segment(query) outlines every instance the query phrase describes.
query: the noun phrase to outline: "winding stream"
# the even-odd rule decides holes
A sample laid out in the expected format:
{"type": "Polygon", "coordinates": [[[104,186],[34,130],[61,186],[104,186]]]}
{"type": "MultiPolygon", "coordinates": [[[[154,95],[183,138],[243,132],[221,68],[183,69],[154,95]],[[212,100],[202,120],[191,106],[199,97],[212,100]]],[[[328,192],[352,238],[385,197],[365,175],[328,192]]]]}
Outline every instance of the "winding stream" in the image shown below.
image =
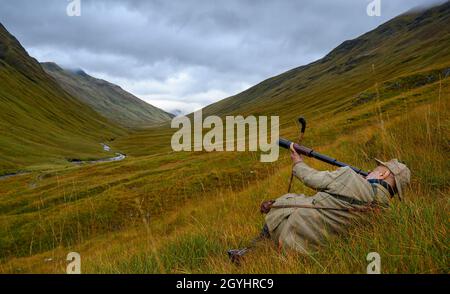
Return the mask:
{"type": "Polygon", "coordinates": [[[15,173],[12,173],[0,176],[0,180],[1,180],[17,176],[28,174],[30,172],[19,172],[15,173]]]}
{"type": "MultiPolygon", "coordinates": [[[[71,163],[78,164],[83,164],[87,163],[90,164],[94,163],[111,162],[120,161],[125,159],[126,157],[126,155],[119,153],[114,153],[117,155],[114,157],[101,159],[95,160],[86,161],[80,160],[72,160],[71,163]]],[[[107,145],[103,143],[100,144],[102,145],[104,151],[110,152],[111,148],[107,145]]]]}
{"type": "MultiPolygon", "coordinates": [[[[78,160],[74,160],[70,161],[71,163],[78,164],[89,164],[107,162],[112,162],[121,161],[125,159],[126,155],[120,153],[116,153],[115,152],[116,156],[109,158],[87,161],[78,160]]],[[[0,180],[8,179],[9,178],[28,174],[31,172],[19,172],[2,175],[0,176],[0,180]]],[[[103,143],[100,144],[102,145],[104,151],[110,152],[111,150],[110,146],[107,145],[103,143]]]]}

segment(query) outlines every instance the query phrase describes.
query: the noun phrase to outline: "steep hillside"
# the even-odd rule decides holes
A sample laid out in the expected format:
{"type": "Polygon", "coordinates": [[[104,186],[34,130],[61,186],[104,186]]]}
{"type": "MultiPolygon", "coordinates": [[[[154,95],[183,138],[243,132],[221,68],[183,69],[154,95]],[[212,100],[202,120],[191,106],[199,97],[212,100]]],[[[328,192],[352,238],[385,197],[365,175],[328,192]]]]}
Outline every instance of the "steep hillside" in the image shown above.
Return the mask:
{"type": "MultiPolygon", "coordinates": [[[[280,75],[266,80],[255,86],[241,93],[218,102],[205,108],[203,113],[224,115],[231,114],[274,114],[286,119],[292,119],[300,114],[307,114],[314,117],[323,114],[344,110],[353,105],[360,105],[374,98],[374,96],[364,97],[364,91],[370,91],[374,84],[390,80],[397,77],[406,77],[413,74],[426,72],[431,69],[440,70],[440,75],[444,77],[450,75],[450,2],[425,11],[404,14],[353,40],[345,41],[322,59],[305,66],[298,67],[280,75]]],[[[425,76],[424,83],[431,83],[437,79],[428,80],[425,76]]],[[[419,85],[404,85],[411,88],[419,85]]]]}
{"type": "MultiPolygon", "coordinates": [[[[206,108],[209,113],[269,114],[281,115],[282,133],[292,139],[299,133],[292,120],[300,114],[306,114],[309,124],[304,143],[318,151],[367,170],[374,168],[374,157],[385,159],[398,157],[412,169],[412,186],[405,190],[404,201],[393,199],[391,209],[368,212],[367,223],[351,227],[348,235],[331,237],[327,245],[311,255],[301,255],[287,250],[280,252],[273,241],[261,242],[239,267],[231,264],[226,254],[227,249],[245,247],[260,230],[264,221],[259,211],[262,200],[275,199],[286,192],[292,167],[288,151],[280,151],[280,159],[273,164],[260,163],[258,153],[242,152],[171,152],[170,137],[174,131],[166,126],[144,130],[120,137],[110,144],[128,154],[126,161],[33,172],[22,176],[3,179],[0,186],[0,272],[17,273],[65,273],[67,252],[77,251],[82,255],[82,273],[366,273],[368,252],[378,252],[382,258],[382,273],[449,273],[448,231],[450,162],[447,158],[450,151],[450,115],[449,34],[448,30],[449,6],[445,4],[427,11],[398,17],[354,41],[347,41],[321,60],[268,80],[242,93],[206,108]]],[[[316,193],[296,180],[291,191],[311,195],[316,193]]],[[[333,169],[328,165],[314,160],[304,159],[312,166],[319,169],[333,169]]]]}
{"type": "Polygon", "coordinates": [[[85,104],[72,97],[57,84],[52,78],[47,75],[36,60],[30,57],[17,40],[0,23],[0,168],[0,175],[16,171],[20,169],[28,169],[35,165],[67,162],[67,158],[87,158],[105,156],[99,143],[124,133],[122,129],[101,116],[85,104]]]}
{"type": "Polygon", "coordinates": [[[92,77],[81,70],[67,70],[63,69],[54,63],[42,63],[44,70],[54,78],[60,85],[60,86],[71,94],[90,106],[104,116],[117,123],[125,127],[146,127],[166,122],[174,116],[139,99],[118,86],[103,80],[92,77]]]}

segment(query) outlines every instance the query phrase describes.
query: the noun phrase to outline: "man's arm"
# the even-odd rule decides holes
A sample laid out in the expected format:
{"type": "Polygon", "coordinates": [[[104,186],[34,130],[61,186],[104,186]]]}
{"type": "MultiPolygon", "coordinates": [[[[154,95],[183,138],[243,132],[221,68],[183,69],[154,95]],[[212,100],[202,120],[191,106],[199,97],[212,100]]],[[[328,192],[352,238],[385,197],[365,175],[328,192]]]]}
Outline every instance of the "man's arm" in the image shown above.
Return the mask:
{"type": "Polygon", "coordinates": [[[307,186],[313,189],[318,190],[323,190],[327,189],[328,185],[334,181],[340,174],[339,170],[333,172],[327,171],[318,171],[310,167],[303,161],[299,161],[293,166],[293,171],[294,175],[298,178],[307,186]]]}
{"type": "Polygon", "coordinates": [[[324,171],[318,171],[308,166],[303,160],[302,156],[295,152],[291,144],[291,158],[294,164],[293,169],[293,174],[303,182],[307,186],[313,189],[318,190],[325,190],[331,182],[332,183],[341,173],[340,169],[334,172],[324,171]]]}

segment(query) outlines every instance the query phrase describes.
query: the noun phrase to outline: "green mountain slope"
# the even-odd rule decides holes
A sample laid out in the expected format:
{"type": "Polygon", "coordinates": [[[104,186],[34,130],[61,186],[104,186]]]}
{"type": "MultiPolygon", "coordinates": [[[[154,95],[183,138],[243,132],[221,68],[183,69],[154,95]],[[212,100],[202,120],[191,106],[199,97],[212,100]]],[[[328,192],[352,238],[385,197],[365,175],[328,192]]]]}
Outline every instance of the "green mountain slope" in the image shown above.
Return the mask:
{"type": "Polygon", "coordinates": [[[22,169],[27,169],[32,166],[47,163],[63,163],[69,158],[87,158],[105,156],[99,143],[103,141],[124,133],[123,129],[115,125],[83,103],[68,94],[49,76],[45,72],[37,61],[29,56],[25,50],[15,38],[0,23],[0,168],[0,175],[22,169]]]}
{"type": "MultiPolygon", "coordinates": [[[[302,255],[287,251],[280,252],[272,241],[263,242],[238,266],[231,264],[226,255],[226,249],[243,247],[259,233],[264,220],[258,211],[262,200],[274,199],[285,193],[292,167],[288,151],[280,151],[280,160],[273,164],[262,164],[256,153],[236,152],[170,152],[170,138],[174,131],[167,126],[138,131],[118,138],[110,145],[127,153],[127,160],[113,163],[80,166],[52,171],[37,171],[26,175],[1,180],[0,192],[0,272],[27,273],[65,273],[67,252],[77,251],[83,256],[82,273],[366,273],[367,253],[375,251],[382,256],[382,273],[448,273],[448,232],[450,163],[447,158],[450,144],[450,115],[449,34],[447,26],[450,11],[448,4],[427,11],[398,17],[354,41],[347,41],[321,60],[270,79],[240,94],[205,108],[206,112],[220,114],[281,114],[282,134],[294,139],[298,133],[292,120],[300,114],[306,114],[310,124],[304,143],[320,152],[368,170],[374,167],[373,157],[385,159],[397,157],[406,162],[413,172],[411,188],[406,190],[404,202],[393,200],[391,209],[368,214],[369,224],[351,227],[347,236],[330,237],[328,244],[312,255],[302,255]]],[[[291,192],[311,195],[315,192],[295,180],[291,192]]],[[[315,160],[305,159],[311,166],[323,170],[333,168],[315,160]]]]}
{"type": "MultiPolygon", "coordinates": [[[[410,75],[425,74],[430,70],[439,70],[442,77],[448,76],[450,72],[450,2],[444,4],[425,11],[408,13],[399,16],[371,31],[355,39],[344,42],[323,58],[308,65],[299,67],[275,77],[268,79],[253,87],[241,93],[218,102],[209,106],[204,109],[204,115],[213,114],[223,115],[232,114],[275,114],[287,119],[293,119],[301,113],[315,117],[319,114],[333,113],[337,110],[344,110],[353,105],[360,105],[374,98],[374,95],[364,96],[366,92],[374,92],[370,89],[376,83],[388,82],[394,78],[405,78],[410,75]]],[[[427,81],[426,77],[423,83],[436,81],[435,77],[427,81]]],[[[402,85],[413,89],[414,84],[402,85]]],[[[400,90],[391,86],[389,90],[400,90]]]]}
{"type": "Polygon", "coordinates": [[[104,116],[115,122],[127,127],[145,127],[166,122],[174,116],[139,99],[118,86],[103,80],[92,77],[81,70],[73,71],[63,69],[54,63],[42,63],[44,70],[50,75],[68,92],[90,106],[104,116]]]}

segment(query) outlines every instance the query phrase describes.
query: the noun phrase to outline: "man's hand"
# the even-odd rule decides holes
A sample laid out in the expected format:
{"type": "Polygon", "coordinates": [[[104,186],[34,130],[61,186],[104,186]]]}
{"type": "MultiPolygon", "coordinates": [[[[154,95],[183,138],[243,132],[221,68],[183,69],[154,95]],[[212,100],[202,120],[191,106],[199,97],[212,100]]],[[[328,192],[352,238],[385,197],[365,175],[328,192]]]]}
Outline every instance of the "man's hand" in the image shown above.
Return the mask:
{"type": "Polygon", "coordinates": [[[302,156],[295,151],[293,145],[294,147],[294,143],[292,143],[290,147],[290,152],[291,158],[293,162],[294,165],[298,163],[303,161],[302,156]]]}

